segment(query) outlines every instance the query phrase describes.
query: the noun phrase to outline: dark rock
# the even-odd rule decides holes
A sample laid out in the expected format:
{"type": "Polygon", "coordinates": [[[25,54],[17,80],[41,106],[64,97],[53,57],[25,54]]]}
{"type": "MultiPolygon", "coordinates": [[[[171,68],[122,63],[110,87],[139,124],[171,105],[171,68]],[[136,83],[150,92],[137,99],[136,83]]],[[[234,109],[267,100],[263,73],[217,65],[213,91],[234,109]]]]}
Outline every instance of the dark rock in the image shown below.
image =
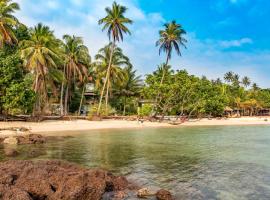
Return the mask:
{"type": "MultiPolygon", "coordinates": [[[[0,163],[0,199],[7,200],[11,199],[26,200],[41,200],[45,199],[56,200],[100,200],[106,191],[107,183],[109,182],[113,184],[113,191],[116,188],[127,190],[129,183],[126,183],[126,179],[120,177],[116,177],[102,170],[97,170],[85,169],[73,164],[57,161],[20,161],[13,160],[0,163]],[[126,185],[122,185],[125,181],[126,185]]],[[[121,196],[120,192],[118,196],[121,196]]]]}
{"type": "Polygon", "coordinates": [[[16,149],[9,148],[5,148],[4,150],[5,156],[10,157],[14,157],[18,155],[19,155],[18,151],[14,150],[16,149]]]}
{"type": "Polygon", "coordinates": [[[171,193],[169,191],[162,189],[160,190],[156,193],[157,200],[172,200],[173,199],[171,193]]]}

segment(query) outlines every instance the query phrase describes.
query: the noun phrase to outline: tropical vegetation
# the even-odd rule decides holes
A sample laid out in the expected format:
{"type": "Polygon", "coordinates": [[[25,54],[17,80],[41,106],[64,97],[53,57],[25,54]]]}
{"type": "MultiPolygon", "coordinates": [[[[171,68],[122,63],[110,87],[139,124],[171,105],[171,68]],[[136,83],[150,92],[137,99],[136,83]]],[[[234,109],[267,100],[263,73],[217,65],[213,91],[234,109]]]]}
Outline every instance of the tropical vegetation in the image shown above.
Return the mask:
{"type": "Polygon", "coordinates": [[[186,49],[188,42],[185,38],[186,32],[180,23],[173,21],[165,24],[164,29],[159,31],[159,36],[155,45],[159,47],[159,54],[166,53],[165,62],[160,64],[155,71],[142,77],[136,70],[128,56],[118,44],[124,40],[125,34],[131,34],[129,27],[133,21],[126,17],[127,8],[115,2],[109,7],[105,9],[105,17],[98,21],[103,31],[107,30],[108,38],[108,44],[101,48],[96,55],[90,55],[87,47],[81,37],[74,35],[65,35],[60,39],[56,37],[53,30],[41,23],[29,28],[22,24],[14,15],[15,11],[19,10],[19,5],[9,0],[0,0],[0,115],[27,115],[36,116],[56,114],[61,116],[87,114],[93,118],[97,116],[122,115],[135,115],[153,117],[169,115],[174,115],[190,117],[221,116],[227,115],[234,116],[247,115],[251,116],[261,114],[270,109],[270,89],[262,89],[248,77],[229,71],[221,78],[210,80],[205,77],[198,77],[190,74],[184,69],[169,65],[174,52],[181,57],[182,48],[186,49]]]}

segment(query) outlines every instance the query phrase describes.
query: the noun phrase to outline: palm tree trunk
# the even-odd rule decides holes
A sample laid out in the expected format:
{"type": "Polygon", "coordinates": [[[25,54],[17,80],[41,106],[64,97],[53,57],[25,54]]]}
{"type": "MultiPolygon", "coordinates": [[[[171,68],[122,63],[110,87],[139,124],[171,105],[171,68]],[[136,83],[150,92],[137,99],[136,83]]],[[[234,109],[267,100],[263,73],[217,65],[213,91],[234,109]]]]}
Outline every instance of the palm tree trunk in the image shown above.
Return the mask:
{"type": "Polygon", "coordinates": [[[107,116],[108,114],[108,106],[109,92],[110,80],[108,77],[107,86],[106,92],[105,103],[105,107],[106,105],[105,112],[107,116]]]}
{"type": "MultiPolygon", "coordinates": [[[[63,116],[64,112],[63,98],[64,92],[64,80],[62,80],[61,88],[60,101],[60,107],[61,111],[60,109],[60,115],[63,116]]],[[[64,76],[66,75],[66,71],[65,73],[66,69],[66,65],[64,65],[64,76]]]]}
{"type": "MultiPolygon", "coordinates": [[[[157,108],[158,100],[160,95],[160,91],[159,91],[156,97],[155,102],[155,106],[154,107],[156,111],[157,108]]],[[[161,87],[164,81],[165,75],[165,69],[163,69],[162,78],[160,84],[161,87]]],[[[168,65],[169,59],[169,54],[168,52],[166,60],[165,67],[168,65]]],[[[155,114],[156,116],[156,113],[155,114]]]]}
{"type": "Polygon", "coordinates": [[[64,115],[67,115],[68,113],[68,103],[69,89],[69,85],[68,83],[66,87],[65,98],[64,113],[64,115]]]}
{"type": "MultiPolygon", "coordinates": [[[[163,84],[165,76],[165,70],[163,70],[162,78],[160,84],[161,86],[163,84]]],[[[165,67],[167,67],[169,61],[169,57],[167,54],[166,64],[165,62],[165,67]]]]}
{"type": "Polygon", "coordinates": [[[83,99],[85,91],[85,85],[84,83],[82,92],[81,97],[80,104],[78,112],[78,117],[80,115],[81,107],[82,107],[83,99]]]}
{"type": "Polygon", "coordinates": [[[124,101],[123,112],[123,116],[127,115],[126,114],[126,96],[124,96],[124,101]]]}
{"type": "Polygon", "coordinates": [[[107,70],[105,81],[103,85],[103,86],[100,97],[99,104],[97,112],[97,115],[100,115],[101,106],[104,93],[107,82],[108,82],[110,71],[112,61],[113,53],[115,45],[115,41],[113,41],[111,49],[111,51],[109,63],[107,70]]]}

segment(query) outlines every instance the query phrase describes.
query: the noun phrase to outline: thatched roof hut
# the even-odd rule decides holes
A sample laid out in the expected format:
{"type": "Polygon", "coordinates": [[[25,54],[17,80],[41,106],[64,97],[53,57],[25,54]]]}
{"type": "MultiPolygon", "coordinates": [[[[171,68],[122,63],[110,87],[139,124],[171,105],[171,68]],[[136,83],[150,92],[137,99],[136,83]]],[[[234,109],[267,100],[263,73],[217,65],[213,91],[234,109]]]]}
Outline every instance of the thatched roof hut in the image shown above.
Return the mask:
{"type": "Polygon", "coordinates": [[[233,109],[227,106],[224,108],[225,113],[226,112],[233,112],[233,109]]]}

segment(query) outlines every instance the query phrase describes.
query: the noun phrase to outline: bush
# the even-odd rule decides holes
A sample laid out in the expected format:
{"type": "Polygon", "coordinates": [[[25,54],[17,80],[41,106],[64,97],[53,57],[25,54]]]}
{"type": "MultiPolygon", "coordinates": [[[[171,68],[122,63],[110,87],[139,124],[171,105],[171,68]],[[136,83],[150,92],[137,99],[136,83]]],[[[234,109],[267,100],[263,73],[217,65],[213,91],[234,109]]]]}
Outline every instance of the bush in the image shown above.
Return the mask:
{"type": "MultiPolygon", "coordinates": [[[[100,116],[103,116],[112,115],[116,113],[116,110],[109,105],[108,106],[108,113],[106,113],[106,105],[104,104],[101,105],[100,116]]],[[[91,119],[95,116],[97,115],[98,105],[99,107],[98,103],[96,103],[94,104],[89,106],[89,111],[88,115],[89,119],[91,119]]]]}
{"type": "Polygon", "coordinates": [[[148,104],[144,104],[140,109],[139,107],[138,114],[138,115],[142,117],[145,116],[150,116],[153,110],[153,105],[148,104]]]}

